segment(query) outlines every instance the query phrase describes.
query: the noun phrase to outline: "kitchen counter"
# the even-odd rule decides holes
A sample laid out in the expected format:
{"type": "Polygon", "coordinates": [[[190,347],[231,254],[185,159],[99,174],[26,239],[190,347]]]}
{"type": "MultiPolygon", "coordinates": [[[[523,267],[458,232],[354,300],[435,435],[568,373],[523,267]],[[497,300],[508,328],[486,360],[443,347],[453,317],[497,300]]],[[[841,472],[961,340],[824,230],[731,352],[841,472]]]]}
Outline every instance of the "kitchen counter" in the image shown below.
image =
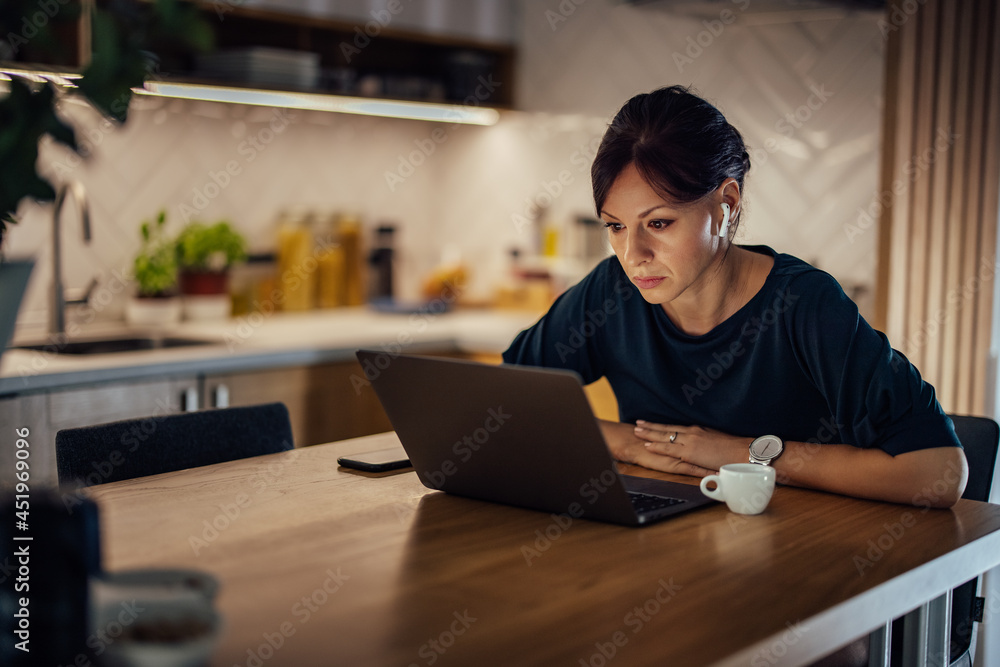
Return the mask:
{"type": "MultiPolygon", "coordinates": [[[[236,371],[354,359],[354,351],[360,347],[383,349],[392,354],[431,352],[501,353],[519,331],[537,321],[539,313],[521,311],[461,310],[445,313],[395,314],[378,312],[365,308],[347,308],[334,310],[293,313],[253,314],[217,322],[190,322],[177,325],[167,335],[212,340],[212,344],[164,349],[78,356],[17,349],[7,350],[0,361],[0,396],[85,384],[163,375],[236,371]]],[[[132,333],[136,330],[105,327],[101,329],[83,329],[78,337],[132,333]]],[[[39,343],[39,338],[18,337],[14,344],[39,343]]]]}

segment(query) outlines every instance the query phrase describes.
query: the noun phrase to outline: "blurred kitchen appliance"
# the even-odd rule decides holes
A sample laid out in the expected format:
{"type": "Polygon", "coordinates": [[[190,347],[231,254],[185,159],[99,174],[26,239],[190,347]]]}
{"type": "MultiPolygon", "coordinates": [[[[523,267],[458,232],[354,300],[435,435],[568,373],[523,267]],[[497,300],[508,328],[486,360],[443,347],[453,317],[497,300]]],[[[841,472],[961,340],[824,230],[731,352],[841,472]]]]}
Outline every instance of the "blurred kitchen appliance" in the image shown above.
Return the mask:
{"type": "Polygon", "coordinates": [[[369,256],[370,282],[370,289],[369,296],[371,301],[391,301],[394,297],[394,242],[395,226],[384,224],[377,227],[375,240],[369,256]]]}

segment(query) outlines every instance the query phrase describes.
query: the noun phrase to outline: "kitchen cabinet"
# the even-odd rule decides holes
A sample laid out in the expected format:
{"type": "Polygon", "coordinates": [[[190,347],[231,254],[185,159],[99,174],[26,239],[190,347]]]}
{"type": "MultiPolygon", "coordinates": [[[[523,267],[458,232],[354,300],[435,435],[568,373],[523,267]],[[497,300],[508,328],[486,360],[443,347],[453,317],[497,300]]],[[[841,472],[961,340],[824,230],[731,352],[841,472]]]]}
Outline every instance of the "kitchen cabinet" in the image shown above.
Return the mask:
{"type": "Polygon", "coordinates": [[[31,489],[54,485],[55,481],[55,461],[54,448],[51,444],[50,432],[46,420],[37,420],[37,415],[44,414],[46,403],[46,396],[41,394],[23,396],[5,397],[0,398],[0,472],[0,490],[10,489],[17,480],[13,475],[15,467],[16,442],[26,428],[28,433],[24,438],[30,443],[28,448],[29,484],[31,489]]]}
{"type": "Polygon", "coordinates": [[[521,0],[241,0],[236,4],[244,8],[268,9],[289,14],[298,14],[316,18],[328,18],[341,20],[363,27],[370,21],[415,33],[457,37],[493,43],[514,43],[518,37],[518,17],[521,11],[521,0]]]}
{"type": "Polygon", "coordinates": [[[55,430],[137,417],[156,416],[198,409],[198,380],[196,376],[138,382],[114,383],[48,392],[48,423],[55,430]]]}
{"type": "MultiPolygon", "coordinates": [[[[393,26],[393,13],[386,8],[373,12],[362,21],[341,20],[244,7],[229,6],[221,22],[217,17],[218,3],[200,3],[216,30],[216,49],[223,50],[268,47],[318,54],[320,75],[315,91],[409,99],[428,99],[461,103],[478,91],[485,96],[474,98],[476,104],[512,107],[514,74],[516,51],[512,45],[401,30],[393,26]],[[479,76],[500,82],[489,90],[477,86],[479,76]]],[[[405,13],[405,3],[399,1],[397,14],[405,13]]],[[[170,72],[175,75],[189,75],[195,72],[170,72]]]]}
{"type": "Polygon", "coordinates": [[[203,382],[204,407],[210,408],[248,405],[278,401],[282,402],[288,407],[295,446],[306,446],[392,430],[391,425],[358,363],[351,361],[279,368],[253,371],[205,375],[203,382]]]}
{"type": "Polygon", "coordinates": [[[60,430],[125,419],[164,415],[188,411],[281,401],[288,407],[296,446],[311,445],[392,430],[392,426],[357,362],[351,361],[128,382],[109,382],[0,398],[0,455],[3,461],[14,461],[15,429],[28,428],[30,432],[32,481],[35,487],[56,486],[55,434],[60,430]]]}
{"type": "Polygon", "coordinates": [[[29,428],[31,448],[31,476],[33,488],[58,485],[55,452],[55,435],[60,429],[81,427],[118,420],[161,415],[196,409],[199,402],[199,384],[196,375],[155,380],[105,383],[0,398],[0,454],[5,462],[14,460],[14,429],[29,428]]]}
{"type": "MultiPolygon", "coordinates": [[[[257,88],[491,106],[509,108],[514,106],[516,48],[509,43],[430,33],[396,27],[409,25],[405,0],[393,0],[361,17],[339,19],[249,6],[237,0],[203,0],[194,3],[215,35],[215,53],[193,57],[167,53],[158,54],[158,81],[243,86],[257,88]]],[[[82,20],[68,21],[59,17],[51,23],[62,47],[56,55],[26,47],[13,56],[18,62],[66,69],[80,67],[79,50],[82,20]]],[[[131,0],[140,4],[151,0],[131,0]]]]}

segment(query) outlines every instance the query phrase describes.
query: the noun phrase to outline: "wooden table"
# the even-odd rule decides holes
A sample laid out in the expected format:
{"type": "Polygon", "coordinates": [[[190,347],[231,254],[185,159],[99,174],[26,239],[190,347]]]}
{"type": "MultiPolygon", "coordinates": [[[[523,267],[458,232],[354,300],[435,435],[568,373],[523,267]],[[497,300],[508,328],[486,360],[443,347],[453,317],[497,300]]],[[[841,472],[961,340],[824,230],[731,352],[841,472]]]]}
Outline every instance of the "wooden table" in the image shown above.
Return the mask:
{"type": "MultiPolygon", "coordinates": [[[[1000,506],[963,500],[951,510],[925,510],[780,486],[764,515],[734,516],[721,503],[647,528],[628,528],[580,520],[570,523],[542,513],[449,496],[423,488],[412,472],[373,476],[337,468],[336,457],[398,444],[391,433],[90,488],[100,507],[106,568],[195,567],[214,573],[222,582],[218,603],[225,628],[211,664],[220,666],[517,665],[691,665],[795,665],[809,662],[1000,563],[1000,506]]],[[[626,466],[624,472],[658,474],[626,466]]],[[[691,483],[693,478],[661,476],[691,483]]]]}

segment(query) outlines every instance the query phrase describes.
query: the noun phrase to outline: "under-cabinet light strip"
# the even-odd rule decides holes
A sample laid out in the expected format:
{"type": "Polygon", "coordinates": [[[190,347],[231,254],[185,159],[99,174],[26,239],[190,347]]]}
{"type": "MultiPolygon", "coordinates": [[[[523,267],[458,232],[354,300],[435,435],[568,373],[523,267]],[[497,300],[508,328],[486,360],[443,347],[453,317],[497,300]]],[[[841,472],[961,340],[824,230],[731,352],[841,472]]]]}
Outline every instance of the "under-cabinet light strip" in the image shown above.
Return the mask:
{"type": "Polygon", "coordinates": [[[499,119],[499,112],[493,108],[465,105],[428,103],[311,93],[302,93],[239,88],[223,86],[158,82],[148,81],[143,88],[134,88],[134,93],[184,99],[333,112],[438,122],[481,125],[494,125],[499,119]]]}
{"type": "Polygon", "coordinates": [[[43,83],[50,82],[57,85],[65,87],[77,87],[73,80],[83,78],[80,73],[48,71],[32,70],[16,68],[4,67],[0,69],[0,80],[5,80],[9,81],[13,76],[37,83],[43,83]]]}

